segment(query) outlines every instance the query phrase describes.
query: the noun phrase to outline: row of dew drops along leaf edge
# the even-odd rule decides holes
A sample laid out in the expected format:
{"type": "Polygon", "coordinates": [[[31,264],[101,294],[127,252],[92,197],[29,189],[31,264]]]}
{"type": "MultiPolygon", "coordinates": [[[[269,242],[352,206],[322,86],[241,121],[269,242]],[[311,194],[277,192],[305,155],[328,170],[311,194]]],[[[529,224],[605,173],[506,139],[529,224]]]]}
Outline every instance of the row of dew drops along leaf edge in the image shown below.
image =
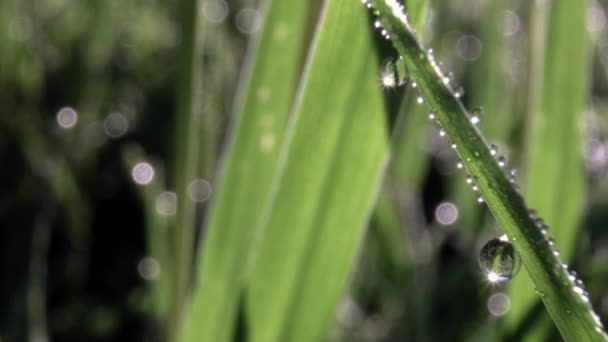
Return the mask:
{"type": "MultiPolygon", "coordinates": [[[[492,239],[482,247],[479,257],[479,264],[487,280],[491,283],[500,283],[509,280],[517,273],[521,266],[521,259],[505,234],[500,237],[492,239]]],[[[606,334],[599,316],[595,312],[590,304],[589,294],[586,290],[582,281],[574,270],[570,270],[567,264],[561,260],[559,253],[554,244],[554,239],[548,236],[549,228],[534,210],[529,210],[529,214],[549,245],[556,260],[568,275],[570,283],[563,284],[571,287],[588,309],[596,324],[595,330],[601,334],[606,334]]],[[[403,65],[403,58],[401,55],[396,62],[390,57],[385,60],[380,75],[380,82],[385,89],[408,85],[408,80],[403,65]]],[[[456,99],[460,99],[464,94],[462,86],[455,89],[450,84],[453,75],[443,73],[434,57],[432,49],[429,49],[426,54],[427,59],[446,87],[456,99]]],[[[404,10],[404,6],[395,0],[383,0],[392,10],[393,16],[400,20],[410,32],[414,32],[407,20],[407,16],[404,10]]],[[[490,154],[495,157],[499,167],[505,169],[507,165],[506,157],[498,155],[498,147],[493,144],[488,146],[490,154]]],[[[481,107],[476,107],[468,111],[470,123],[476,126],[480,121],[481,107]]],[[[386,40],[390,39],[390,35],[379,20],[375,20],[373,25],[386,40]]],[[[429,119],[439,126],[439,136],[445,138],[446,134],[433,111],[428,113],[429,119]]],[[[516,170],[509,170],[507,174],[509,182],[519,191],[516,179],[516,170]]],[[[478,192],[479,190],[472,176],[467,174],[466,182],[471,185],[473,191],[478,192]]],[[[420,92],[416,99],[417,104],[423,105],[424,101],[424,96],[420,92]]],[[[361,0],[366,7],[371,9],[372,5],[370,0],[361,0]]],[[[410,87],[416,89],[418,84],[414,81],[409,82],[410,87]]],[[[463,162],[457,162],[457,169],[464,169],[463,162]]],[[[483,198],[480,194],[476,201],[483,203],[483,198]]],[[[544,297],[545,293],[535,290],[539,296],[544,297]]],[[[452,150],[457,148],[456,144],[451,144],[452,150]]],[[[375,9],[374,14],[379,17],[379,12],[375,9]]]]}

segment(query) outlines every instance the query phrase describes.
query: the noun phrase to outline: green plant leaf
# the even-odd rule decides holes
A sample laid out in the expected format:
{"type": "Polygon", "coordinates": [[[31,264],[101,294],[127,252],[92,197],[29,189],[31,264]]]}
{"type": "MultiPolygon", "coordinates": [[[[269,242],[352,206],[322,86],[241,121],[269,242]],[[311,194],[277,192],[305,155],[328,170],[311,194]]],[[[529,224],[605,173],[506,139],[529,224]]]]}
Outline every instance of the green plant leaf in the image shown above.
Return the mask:
{"type": "Polygon", "coordinates": [[[443,74],[434,60],[433,56],[425,51],[417,40],[397,0],[371,0],[370,2],[388,34],[395,48],[402,56],[412,79],[417,82],[423,96],[437,116],[438,122],[451,140],[458,146],[456,150],[464,165],[477,184],[483,199],[521,256],[523,263],[548,311],[564,338],[569,341],[602,341],[607,338],[597,315],[579,293],[580,289],[569,278],[568,273],[531,216],[523,198],[509,181],[504,171],[491,154],[487,144],[478,129],[470,121],[470,117],[455,92],[447,83],[443,74]]]}
{"type": "MultiPolygon", "coordinates": [[[[541,69],[533,74],[530,94],[535,95],[530,98],[528,128],[528,151],[526,163],[526,182],[525,191],[531,208],[535,209],[550,228],[549,233],[554,239],[563,260],[571,260],[579,231],[584,199],[584,168],[582,151],[582,119],[588,95],[589,39],[586,29],[586,1],[571,2],[565,1],[552,1],[544,8],[536,8],[537,11],[546,11],[547,19],[547,27],[543,27],[543,22],[537,23],[540,38],[533,41],[531,60],[536,61],[541,69]]],[[[513,309],[507,318],[508,325],[520,324],[536,301],[532,283],[527,274],[523,273],[512,283],[511,292],[513,309]]]]}
{"type": "Polygon", "coordinates": [[[330,0],[325,3],[308,61],[304,80],[301,84],[286,143],[282,152],[281,175],[276,184],[273,201],[266,211],[268,219],[261,223],[266,227],[257,256],[246,300],[246,319],[250,340],[254,342],[303,341],[316,341],[323,340],[353,265],[379,186],[381,173],[387,160],[388,131],[378,76],[378,63],[366,11],[354,2],[330,0]]]}
{"type": "Polygon", "coordinates": [[[265,18],[260,34],[253,43],[243,86],[238,92],[232,136],[226,154],[215,199],[210,210],[206,236],[203,243],[202,253],[198,257],[199,281],[194,290],[193,300],[185,330],[185,341],[220,342],[230,340],[235,329],[236,319],[248,261],[251,256],[252,245],[259,233],[256,228],[268,198],[277,165],[277,160],[298,78],[305,35],[306,22],[311,4],[306,1],[289,2],[283,1],[266,1],[262,10],[265,18]]]}

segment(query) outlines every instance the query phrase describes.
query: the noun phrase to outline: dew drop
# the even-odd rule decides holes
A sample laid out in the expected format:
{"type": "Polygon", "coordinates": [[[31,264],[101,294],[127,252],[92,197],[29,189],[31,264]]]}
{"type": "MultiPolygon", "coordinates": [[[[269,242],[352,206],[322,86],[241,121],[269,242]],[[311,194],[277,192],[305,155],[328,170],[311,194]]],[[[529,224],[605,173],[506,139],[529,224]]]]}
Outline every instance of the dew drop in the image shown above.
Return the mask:
{"type": "Polygon", "coordinates": [[[473,183],[473,179],[471,175],[467,175],[466,180],[466,181],[468,184],[472,184],[473,183]]]}
{"type": "Polygon", "coordinates": [[[506,164],[506,158],[504,156],[500,156],[499,158],[498,156],[497,162],[498,160],[498,164],[500,167],[504,167],[506,164]]]}
{"type": "Polygon", "coordinates": [[[463,166],[462,162],[458,162],[457,164],[457,168],[460,169],[464,168],[463,167],[463,166]]]}
{"type": "Polygon", "coordinates": [[[452,149],[456,149],[457,147],[457,145],[456,144],[452,144],[451,147],[452,149]]]}
{"type": "Polygon", "coordinates": [[[477,198],[477,202],[479,203],[483,203],[484,201],[482,196],[480,196],[477,198]]]}
{"type": "Polygon", "coordinates": [[[417,88],[417,83],[416,82],[412,82],[411,85],[412,88],[417,88]]]}
{"type": "Polygon", "coordinates": [[[453,95],[457,98],[461,98],[464,94],[464,90],[462,86],[459,86],[458,88],[454,90],[454,94],[453,95]]]}
{"type": "Polygon", "coordinates": [[[446,132],[442,129],[439,131],[439,135],[442,137],[444,137],[446,134],[446,132]]]}
{"type": "Polygon", "coordinates": [[[481,249],[479,257],[479,263],[482,270],[488,281],[492,283],[498,283],[506,281],[510,279],[517,274],[521,266],[520,258],[513,246],[510,242],[504,241],[497,238],[494,238],[487,242],[481,249]]]}
{"type": "Polygon", "coordinates": [[[416,101],[417,101],[418,104],[422,104],[424,101],[423,97],[422,96],[418,96],[416,101]]]}
{"type": "Polygon", "coordinates": [[[380,77],[381,83],[384,88],[392,88],[396,86],[396,78],[395,65],[392,58],[387,58],[384,63],[383,69],[381,70],[380,77]]]}
{"type": "Polygon", "coordinates": [[[496,145],[492,144],[491,146],[490,144],[489,150],[491,155],[494,156],[496,155],[498,151],[498,147],[496,145]]]}

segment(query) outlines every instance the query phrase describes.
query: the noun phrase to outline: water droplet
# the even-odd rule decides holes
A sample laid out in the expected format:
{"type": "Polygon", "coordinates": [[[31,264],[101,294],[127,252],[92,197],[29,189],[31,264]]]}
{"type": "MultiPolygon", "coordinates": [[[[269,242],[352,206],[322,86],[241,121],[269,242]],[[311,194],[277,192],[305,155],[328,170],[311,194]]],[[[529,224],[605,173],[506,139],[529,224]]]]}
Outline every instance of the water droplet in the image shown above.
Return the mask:
{"type": "Polygon", "coordinates": [[[501,293],[496,293],[491,296],[488,300],[487,305],[488,309],[492,315],[497,317],[505,315],[509,311],[510,307],[510,299],[507,294],[501,293]]]}
{"type": "Polygon", "coordinates": [[[62,128],[67,129],[74,127],[78,121],[78,114],[73,108],[69,107],[64,107],[59,110],[56,117],[58,125],[62,128]]]}
{"type": "Polygon", "coordinates": [[[504,167],[506,164],[506,158],[503,156],[501,156],[497,159],[499,167],[504,167]]]}
{"type": "Polygon", "coordinates": [[[494,156],[496,155],[498,151],[498,147],[496,145],[492,144],[491,146],[490,144],[489,150],[491,155],[494,156]]]}
{"type": "Polygon", "coordinates": [[[174,192],[166,191],[160,193],[157,197],[155,203],[155,207],[158,214],[165,216],[171,216],[176,214],[177,210],[177,196],[174,192]]]}
{"type": "Polygon", "coordinates": [[[411,87],[413,88],[417,88],[417,84],[415,81],[411,83],[411,87]]]}
{"type": "Polygon", "coordinates": [[[444,137],[446,134],[446,132],[442,129],[439,131],[439,135],[442,137],[444,137]]]}
{"type": "Polygon", "coordinates": [[[156,279],[159,275],[161,270],[160,271],[160,266],[156,259],[150,257],[146,257],[141,259],[138,263],[137,268],[139,274],[143,279],[148,280],[152,280],[156,279]]]}
{"type": "Polygon", "coordinates": [[[132,177],[134,181],[138,184],[143,185],[147,185],[153,180],[154,176],[154,169],[149,163],[145,162],[138,162],[132,169],[132,177]]]}
{"type": "Polygon", "coordinates": [[[456,90],[455,88],[453,95],[457,98],[461,98],[464,94],[464,90],[462,86],[459,86],[456,90]]]}
{"type": "Polygon", "coordinates": [[[443,202],[436,208],[435,213],[435,217],[438,223],[445,226],[454,224],[458,218],[459,213],[457,207],[453,203],[447,202],[443,202]]]}
{"type": "Polygon", "coordinates": [[[477,185],[473,185],[472,190],[476,192],[479,190],[478,186],[477,185]]]}
{"type": "Polygon", "coordinates": [[[213,1],[207,1],[203,2],[202,12],[206,20],[214,24],[219,24],[223,22],[226,18],[228,14],[229,10],[229,6],[227,2],[223,0],[217,0],[213,1]]]}
{"type": "Polygon", "coordinates": [[[458,162],[457,164],[457,168],[460,169],[464,168],[463,167],[463,166],[462,162],[458,162]]]}
{"type": "Polygon", "coordinates": [[[521,266],[520,258],[513,246],[510,242],[504,241],[497,238],[494,238],[487,242],[480,251],[479,260],[480,266],[488,281],[495,283],[506,281],[510,279],[517,274],[521,266]]]}
{"type": "Polygon", "coordinates": [[[247,35],[252,34],[258,31],[261,26],[262,22],[262,16],[259,11],[253,8],[244,8],[239,10],[235,17],[235,21],[237,29],[242,33],[247,35]]]}
{"type": "Polygon", "coordinates": [[[545,297],[545,293],[540,291],[539,290],[535,288],[535,292],[541,297],[545,297]]]}
{"type": "Polygon", "coordinates": [[[104,122],[104,130],[106,135],[112,138],[116,138],[120,137],[126,133],[128,129],[129,123],[126,117],[120,113],[110,113],[106,118],[104,122]]]}
{"type": "Polygon", "coordinates": [[[432,112],[429,112],[428,116],[430,120],[434,120],[436,119],[436,115],[432,112]]]}
{"type": "Polygon", "coordinates": [[[468,184],[472,184],[473,183],[473,179],[471,175],[467,175],[466,180],[466,181],[468,184]]]}
{"type": "Polygon", "coordinates": [[[382,70],[380,74],[380,79],[383,87],[386,88],[392,88],[396,86],[396,78],[395,65],[393,62],[392,58],[387,58],[384,63],[383,69],[382,70]]]}
{"type": "Polygon", "coordinates": [[[208,200],[212,192],[210,183],[204,179],[194,179],[188,186],[187,190],[188,196],[191,200],[195,202],[200,203],[204,202],[208,200]]]}
{"type": "Polygon", "coordinates": [[[456,144],[452,144],[451,147],[452,149],[456,149],[457,147],[457,145],[456,144]]]}
{"type": "Polygon", "coordinates": [[[477,116],[473,116],[470,118],[470,122],[475,125],[479,123],[480,122],[480,118],[477,116]]]}
{"type": "Polygon", "coordinates": [[[483,203],[484,201],[482,196],[480,196],[477,198],[477,202],[479,203],[483,203]]]}
{"type": "Polygon", "coordinates": [[[423,97],[422,96],[418,96],[416,101],[417,101],[418,104],[422,104],[424,101],[423,97]]]}

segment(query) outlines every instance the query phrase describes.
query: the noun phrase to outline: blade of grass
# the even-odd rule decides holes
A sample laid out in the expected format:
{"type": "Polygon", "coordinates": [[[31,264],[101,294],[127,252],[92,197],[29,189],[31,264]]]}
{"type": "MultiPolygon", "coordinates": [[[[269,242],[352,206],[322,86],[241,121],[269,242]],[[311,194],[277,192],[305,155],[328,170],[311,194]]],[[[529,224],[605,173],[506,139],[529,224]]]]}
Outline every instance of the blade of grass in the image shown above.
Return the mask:
{"type": "MultiPolygon", "coordinates": [[[[542,42],[546,42],[545,46],[531,46],[532,60],[540,59],[540,73],[535,75],[532,93],[538,96],[531,98],[528,126],[528,151],[526,167],[526,183],[525,190],[530,206],[535,209],[551,229],[550,234],[556,239],[555,243],[559,248],[562,260],[571,261],[581,219],[584,197],[584,184],[581,124],[588,94],[589,43],[586,28],[587,1],[570,2],[564,1],[552,1],[547,3],[548,27],[542,30],[542,42]]],[[[536,301],[530,278],[524,273],[515,279],[511,288],[511,294],[513,309],[507,318],[507,324],[514,328],[520,324],[536,301]]],[[[532,26],[538,27],[540,23],[532,26]]]]}
{"type": "Polygon", "coordinates": [[[371,4],[388,34],[397,51],[402,55],[412,79],[417,82],[424,97],[438,117],[438,122],[452,141],[458,146],[456,150],[469,173],[473,176],[487,205],[519,253],[528,272],[548,311],[563,337],[568,341],[603,341],[607,337],[599,319],[590,306],[576,290],[580,289],[569,279],[568,273],[531,216],[523,198],[509,181],[507,177],[490,152],[488,146],[480,132],[470,121],[469,115],[453,90],[446,83],[443,75],[431,54],[426,53],[417,40],[397,0],[371,0],[371,4]]]}
{"type": "Polygon", "coordinates": [[[283,1],[266,1],[262,10],[265,19],[262,30],[251,46],[247,69],[244,74],[246,78],[238,92],[235,108],[234,128],[226,155],[216,196],[212,205],[203,246],[197,258],[200,279],[194,290],[194,297],[185,332],[185,341],[220,342],[230,340],[235,329],[237,312],[243,286],[245,267],[250,257],[252,242],[257,234],[256,227],[268,198],[277,163],[279,148],[283,141],[284,133],[297,81],[304,44],[306,24],[311,4],[306,1],[289,2],[283,1]]]}
{"type": "MultiPolygon", "coordinates": [[[[480,38],[483,44],[483,52],[478,62],[473,64],[470,71],[473,81],[471,94],[472,101],[480,110],[480,126],[485,133],[487,138],[496,143],[508,145],[513,127],[517,120],[516,111],[510,111],[513,107],[513,94],[512,83],[504,72],[508,54],[510,41],[504,35],[502,23],[507,9],[512,5],[512,1],[502,0],[494,0],[486,3],[483,7],[480,34],[480,38]]],[[[457,174],[453,189],[455,200],[459,208],[459,221],[462,227],[470,229],[472,232],[478,230],[483,222],[482,217],[483,208],[477,205],[474,192],[470,191],[471,186],[465,182],[457,174]]]]}
{"type": "Polygon", "coordinates": [[[344,288],[364,233],[379,185],[380,175],[387,159],[388,138],[374,46],[365,9],[351,3],[339,0],[327,0],[324,6],[299,92],[287,139],[281,155],[281,175],[276,184],[273,200],[266,210],[267,218],[261,222],[265,229],[255,262],[246,300],[246,309],[250,340],[254,342],[303,341],[316,341],[323,340],[340,296],[344,288]]]}
{"type": "Polygon", "coordinates": [[[174,158],[171,179],[171,186],[175,191],[179,201],[175,218],[171,224],[174,236],[173,261],[174,272],[172,276],[171,297],[169,309],[168,340],[175,342],[180,340],[185,311],[184,307],[187,298],[192,271],[195,203],[188,200],[188,184],[194,180],[198,173],[200,145],[201,118],[202,74],[202,43],[204,25],[202,25],[202,0],[180,0],[181,36],[179,83],[177,99],[176,122],[174,140],[174,158]]]}

